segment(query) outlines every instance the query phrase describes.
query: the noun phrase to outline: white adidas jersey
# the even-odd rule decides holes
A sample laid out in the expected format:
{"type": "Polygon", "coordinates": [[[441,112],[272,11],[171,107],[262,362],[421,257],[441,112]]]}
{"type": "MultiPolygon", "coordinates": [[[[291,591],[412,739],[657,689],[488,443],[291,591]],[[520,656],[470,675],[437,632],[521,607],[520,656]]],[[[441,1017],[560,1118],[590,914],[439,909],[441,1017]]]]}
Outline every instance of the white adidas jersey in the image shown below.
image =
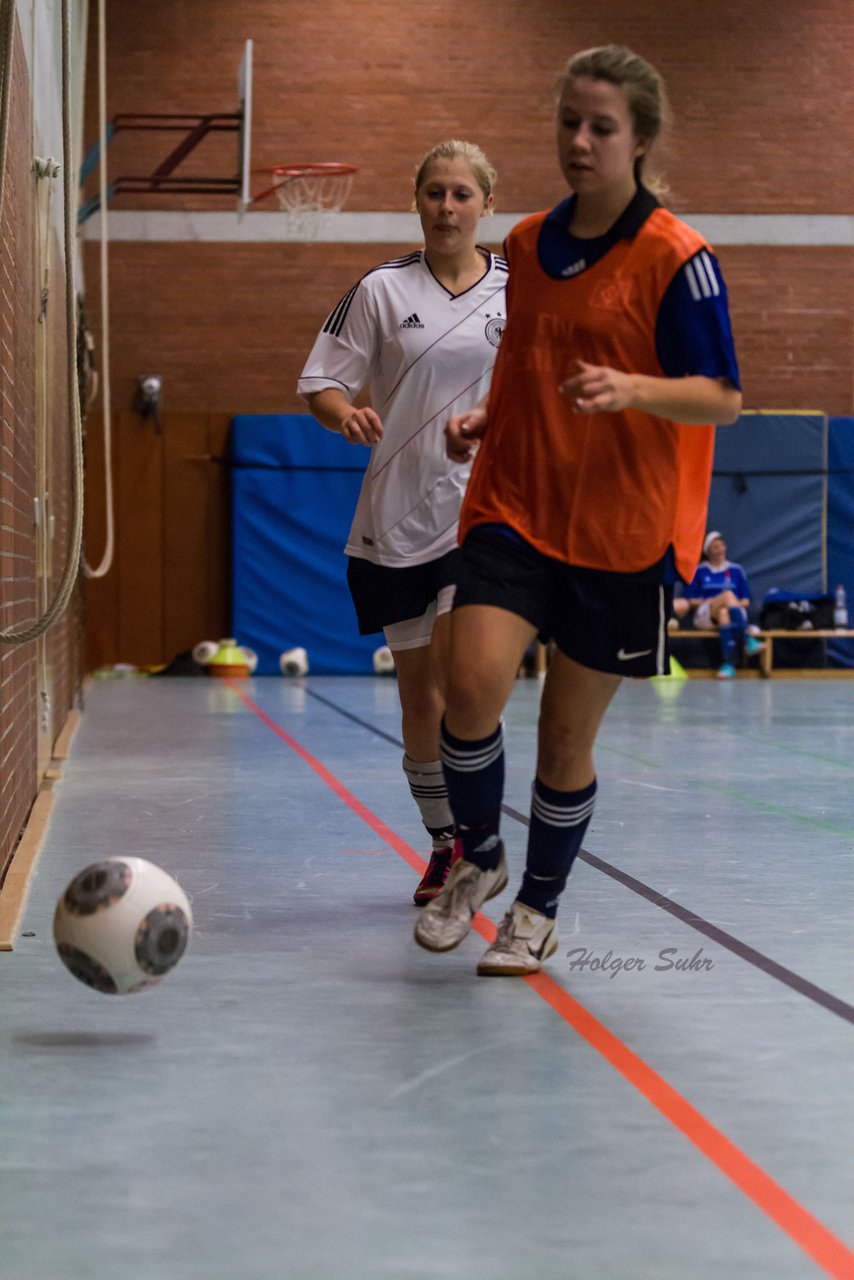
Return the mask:
{"type": "Polygon", "coordinates": [[[445,452],[444,428],[450,416],[470,408],[487,392],[505,320],[506,261],[484,250],[489,268],[479,282],[457,297],[453,296],[433,276],[422,250],[372,268],[338,303],[321,330],[299,380],[298,391],[304,398],[327,387],[339,388],[351,401],[365,385],[384,428],[383,440],[373,446],[345,552],[392,568],[424,563],[442,556],[456,545],[458,517],[471,466],[452,463],[445,452]]]}

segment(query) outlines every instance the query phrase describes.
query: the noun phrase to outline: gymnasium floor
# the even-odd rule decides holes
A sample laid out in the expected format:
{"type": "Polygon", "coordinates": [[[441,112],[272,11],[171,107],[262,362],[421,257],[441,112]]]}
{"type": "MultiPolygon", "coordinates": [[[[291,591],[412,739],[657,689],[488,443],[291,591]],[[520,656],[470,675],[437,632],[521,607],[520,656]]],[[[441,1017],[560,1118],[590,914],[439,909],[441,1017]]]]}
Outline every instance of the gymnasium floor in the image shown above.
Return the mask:
{"type": "Polygon", "coordinates": [[[0,957],[0,1274],[22,1280],[504,1280],[801,1280],[818,1275],[854,1276],[851,933],[854,752],[854,685],[846,681],[626,682],[607,717],[598,754],[601,799],[561,911],[561,945],[544,978],[477,979],[473,968],[521,873],[540,684],[519,680],[507,712],[506,838],[515,875],[458,951],[435,957],[414,946],[412,894],[424,845],[400,767],[399,712],[391,678],[304,680],[137,679],[94,682],[65,768],[16,950],[0,957]],[[56,958],[49,935],[53,904],[64,884],[86,863],[124,852],[160,862],[191,894],[196,930],[191,950],[159,988],[126,998],[97,995],[73,980],[56,958]],[[572,963],[583,956],[645,962],[615,972],[572,963]]]}

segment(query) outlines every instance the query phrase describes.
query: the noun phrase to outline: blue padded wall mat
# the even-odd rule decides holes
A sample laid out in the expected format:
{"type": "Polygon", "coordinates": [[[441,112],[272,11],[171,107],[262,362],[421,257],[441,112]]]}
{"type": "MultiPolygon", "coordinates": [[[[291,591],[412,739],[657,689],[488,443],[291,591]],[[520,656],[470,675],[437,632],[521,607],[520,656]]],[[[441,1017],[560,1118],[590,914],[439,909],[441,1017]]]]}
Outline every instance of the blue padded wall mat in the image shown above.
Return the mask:
{"type": "Polygon", "coordinates": [[[258,675],[279,675],[279,654],[298,645],[307,650],[311,672],[318,674],[366,674],[372,672],[372,654],[384,641],[382,634],[360,637],[345,577],[347,560],[343,550],[369,454],[322,427],[307,415],[242,415],[233,419],[230,440],[232,511],[232,624],[235,637],[259,653],[258,675]]]}
{"type": "Polygon", "coordinates": [[[776,587],[814,594],[825,591],[824,508],[826,485],[827,418],[820,414],[771,414],[745,413],[734,426],[717,428],[708,527],[721,530],[727,542],[730,559],[743,565],[748,575],[754,600],[751,613],[755,620],[765,594],[776,587]]]}
{"type": "MultiPolygon", "coordinates": [[[[311,670],[319,674],[370,673],[374,649],[384,642],[381,634],[360,638],[345,578],[344,546],[369,453],[321,427],[310,414],[237,416],[232,421],[230,444],[233,511],[233,629],[238,640],[259,652],[259,674],[278,674],[279,653],[299,645],[308,651],[311,670]]],[[[733,427],[718,428],[708,526],[724,532],[732,559],[744,565],[752,585],[755,618],[767,591],[778,587],[815,595],[844,581],[854,616],[854,418],[828,420],[822,414],[744,414],[733,427]]],[[[854,644],[834,640],[828,654],[837,665],[854,665],[854,644]]]]}
{"type": "MultiPolygon", "coordinates": [[[[828,590],[832,593],[840,582],[846,587],[849,613],[849,625],[854,627],[854,417],[829,419],[827,536],[828,590]]],[[[854,667],[854,640],[832,640],[828,646],[828,656],[835,665],[854,667]]]]}
{"type": "Polygon", "coordinates": [[[326,430],[309,414],[277,415],[237,415],[232,419],[229,443],[231,461],[238,466],[268,467],[277,469],[282,467],[343,470],[364,473],[369,457],[369,450],[348,443],[339,434],[326,430]]]}
{"type": "Polygon", "coordinates": [[[740,472],[747,474],[801,472],[825,468],[827,417],[820,413],[797,413],[745,412],[733,426],[717,428],[713,469],[717,472],[740,472]]]}

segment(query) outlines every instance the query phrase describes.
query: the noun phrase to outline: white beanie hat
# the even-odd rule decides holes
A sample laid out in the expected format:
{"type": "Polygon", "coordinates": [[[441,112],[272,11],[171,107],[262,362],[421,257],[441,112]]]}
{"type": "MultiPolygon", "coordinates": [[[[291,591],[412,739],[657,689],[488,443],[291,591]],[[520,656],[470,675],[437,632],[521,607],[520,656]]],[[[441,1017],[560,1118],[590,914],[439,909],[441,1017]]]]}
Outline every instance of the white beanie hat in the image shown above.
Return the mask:
{"type": "Polygon", "coordinates": [[[711,543],[716,539],[724,537],[720,532],[714,530],[707,533],[706,537],[703,543],[703,554],[707,556],[711,543]]]}

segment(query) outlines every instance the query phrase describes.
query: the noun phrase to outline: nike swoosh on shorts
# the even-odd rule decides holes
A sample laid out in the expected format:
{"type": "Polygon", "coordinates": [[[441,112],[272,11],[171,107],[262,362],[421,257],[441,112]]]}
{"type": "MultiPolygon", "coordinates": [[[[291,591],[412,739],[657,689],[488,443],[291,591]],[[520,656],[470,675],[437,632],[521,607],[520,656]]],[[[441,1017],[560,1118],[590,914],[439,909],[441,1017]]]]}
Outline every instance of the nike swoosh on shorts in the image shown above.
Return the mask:
{"type": "Polygon", "coordinates": [[[621,647],[617,655],[618,661],[626,661],[648,655],[652,653],[652,649],[650,648],[645,650],[628,653],[621,647]]]}

